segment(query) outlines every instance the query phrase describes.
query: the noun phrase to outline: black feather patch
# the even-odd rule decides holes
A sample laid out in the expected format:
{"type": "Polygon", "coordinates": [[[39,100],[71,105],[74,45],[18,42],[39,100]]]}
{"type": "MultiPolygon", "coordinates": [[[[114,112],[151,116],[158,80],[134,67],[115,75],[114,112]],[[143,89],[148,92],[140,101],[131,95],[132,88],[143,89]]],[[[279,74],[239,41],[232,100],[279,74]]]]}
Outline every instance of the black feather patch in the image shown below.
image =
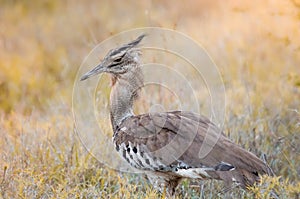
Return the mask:
{"type": "Polygon", "coordinates": [[[215,166],[214,169],[217,171],[230,171],[235,169],[235,167],[227,163],[221,162],[221,163],[215,166]]]}
{"type": "Polygon", "coordinates": [[[137,153],[137,148],[135,147],[133,147],[133,152],[136,153],[137,153]]]}

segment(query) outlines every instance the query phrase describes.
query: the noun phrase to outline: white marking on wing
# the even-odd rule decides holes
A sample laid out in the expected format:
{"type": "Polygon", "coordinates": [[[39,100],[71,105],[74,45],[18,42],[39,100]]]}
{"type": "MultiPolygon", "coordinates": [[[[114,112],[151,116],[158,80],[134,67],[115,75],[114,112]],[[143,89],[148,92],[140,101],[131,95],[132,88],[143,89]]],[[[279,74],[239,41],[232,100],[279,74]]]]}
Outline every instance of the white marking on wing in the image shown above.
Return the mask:
{"type": "MultiPolygon", "coordinates": [[[[144,151],[144,157],[139,156],[139,158],[142,163],[144,167],[152,170],[153,168],[153,167],[147,164],[145,160],[146,154],[144,151]]],[[[141,153],[142,150],[138,144],[137,150],[138,148],[138,152],[139,150],[141,153]]]]}
{"type": "Polygon", "coordinates": [[[227,165],[231,167],[234,166],[226,162],[221,161],[222,164],[227,165]]]}
{"type": "Polygon", "coordinates": [[[126,131],[128,129],[126,127],[122,127],[120,130],[122,131],[126,131]]]}
{"type": "MultiPolygon", "coordinates": [[[[155,155],[154,153],[150,153],[146,151],[144,151],[144,156],[145,157],[141,158],[141,160],[144,166],[151,169],[152,170],[155,168],[153,167],[157,167],[157,168],[162,165],[163,167],[164,165],[161,161],[157,159],[154,161],[153,155],[155,155]],[[150,165],[146,163],[146,159],[148,159],[150,164],[150,165]],[[151,154],[152,156],[149,155],[151,154]]],[[[141,150],[139,146],[138,148],[140,150],[141,150]]],[[[147,146],[142,147],[144,148],[147,146]]]]}
{"type": "Polygon", "coordinates": [[[204,178],[201,176],[207,176],[205,177],[210,178],[209,174],[205,171],[213,170],[210,168],[191,168],[189,169],[178,169],[178,171],[176,171],[177,174],[183,177],[196,179],[200,179],[204,178]]]}

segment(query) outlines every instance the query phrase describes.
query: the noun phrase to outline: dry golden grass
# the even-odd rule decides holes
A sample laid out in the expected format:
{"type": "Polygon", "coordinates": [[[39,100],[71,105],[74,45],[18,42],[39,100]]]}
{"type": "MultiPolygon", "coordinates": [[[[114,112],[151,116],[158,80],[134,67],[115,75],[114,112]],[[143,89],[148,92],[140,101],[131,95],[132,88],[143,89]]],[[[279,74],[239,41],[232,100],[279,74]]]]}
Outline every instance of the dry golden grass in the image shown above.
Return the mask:
{"type": "Polygon", "coordinates": [[[226,100],[227,106],[224,132],[236,142],[258,155],[265,153],[269,163],[278,177],[270,178],[263,178],[262,182],[247,192],[239,189],[223,194],[223,184],[215,181],[199,182],[184,181],[177,190],[182,198],[271,198],[271,192],[279,193],[279,198],[300,198],[300,192],[300,66],[300,4],[298,0],[257,1],[216,1],[188,1],[184,3],[169,1],[132,1],[126,2],[105,0],[101,1],[66,1],[50,0],[34,1],[0,0],[0,6],[0,170],[0,198],[152,198],[163,197],[154,191],[143,178],[137,175],[121,174],[104,167],[88,153],[79,141],[74,131],[74,124],[71,112],[71,92],[77,69],[85,56],[99,42],[111,35],[127,29],[145,26],[156,26],[174,29],[186,33],[195,39],[205,47],[220,69],[226,88],[226,100]]]}

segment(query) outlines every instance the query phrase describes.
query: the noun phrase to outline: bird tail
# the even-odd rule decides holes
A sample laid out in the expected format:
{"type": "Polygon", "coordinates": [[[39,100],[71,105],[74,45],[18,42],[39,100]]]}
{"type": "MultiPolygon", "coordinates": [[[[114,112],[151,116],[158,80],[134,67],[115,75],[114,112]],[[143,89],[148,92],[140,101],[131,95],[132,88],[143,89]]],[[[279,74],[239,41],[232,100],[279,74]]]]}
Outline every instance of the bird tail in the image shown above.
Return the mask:
{"type": "Polygon", "coordinates": [[[231,154],[235,157],[233,158],[237,161],[231,161],[234,168],[229,171],[221,172],[223,171],[217,171],[218,175],[219,175],[220,179],[230,184],[234,182],[238,183],[242,188],[247,188],[248,186],[252,186],[255,182],[259,182],[260,181],[260,177],[261,175],[265,175],[274,176],[274,174],[272,170],[267,163],[265,154],[263,157],[263,160],[257,157],[253,154],[241,148],[239,149],[241,150],[234,150],[239,152],[235,154],[231,154]]]}

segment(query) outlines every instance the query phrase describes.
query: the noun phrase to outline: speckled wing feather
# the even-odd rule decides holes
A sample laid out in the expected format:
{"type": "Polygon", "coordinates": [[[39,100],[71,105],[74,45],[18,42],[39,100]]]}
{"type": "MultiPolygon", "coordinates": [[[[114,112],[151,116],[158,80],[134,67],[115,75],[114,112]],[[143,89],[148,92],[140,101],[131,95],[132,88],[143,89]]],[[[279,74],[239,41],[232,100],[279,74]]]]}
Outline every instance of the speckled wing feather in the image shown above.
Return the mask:
{"type": "Polygon", "coordinates": [[[198,173],[200,178],[208,178],[221,179],[228,182],[237,181],[243,186],[252,184],[258,180],[258,174],[268,174],[268,168],[261,160],[251,153],[243,149],[226,138],[219,128],[212,123],[205,117],[190,112],[174,111],[176,112],[158,113],[152,113],[129,117],[123,121],[114,134],[114,141],[117,149],[122,156],[133,166],[139,169],[163,172],[172,172],[183,177],[192,177],[198,173]],[[199,153],[204,146],[210,150],[208,154],[203,157],[199,153]]]}

